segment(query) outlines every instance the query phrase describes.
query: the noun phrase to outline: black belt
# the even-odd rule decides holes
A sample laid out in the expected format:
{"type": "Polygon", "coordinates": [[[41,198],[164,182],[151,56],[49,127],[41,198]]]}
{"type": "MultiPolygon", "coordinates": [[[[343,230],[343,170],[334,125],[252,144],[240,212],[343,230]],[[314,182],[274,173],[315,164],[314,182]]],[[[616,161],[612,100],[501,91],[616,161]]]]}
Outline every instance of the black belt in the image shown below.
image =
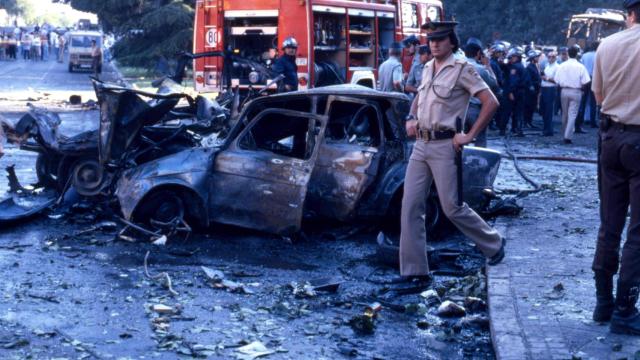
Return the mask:
{"type": "Polygon", "coordinates": [[[630,125],[619,123],[620,122],[611,121],[610,129],[614,129],[623,132],[640,132],[640,125],[630,125]]]}
{"type": "Polygon", "coordinates": [[[422,140],[426,142],[435,140],[439,140],[452,139],[457,133],[453,130],[444,130],[438,131],[418,129],[417,135],[419,140],[422,140]]]}
{"type": "Polygon", "coordinates": [[[575,90],[582,91],[582,88],[566,87],[561,87],[561,89],[570,89],[575,90]]]}

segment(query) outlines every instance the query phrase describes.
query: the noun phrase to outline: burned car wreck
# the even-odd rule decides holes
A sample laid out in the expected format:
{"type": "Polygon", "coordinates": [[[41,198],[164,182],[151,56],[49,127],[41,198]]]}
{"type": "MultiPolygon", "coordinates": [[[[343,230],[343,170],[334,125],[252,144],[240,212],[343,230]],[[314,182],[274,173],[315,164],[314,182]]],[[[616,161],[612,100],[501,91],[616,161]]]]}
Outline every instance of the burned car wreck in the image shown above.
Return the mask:
{"type": "MultiPolygon", "coordinates": [[[[297,233],[307,216],[333,219],[345,222],[359,220],[390,223],[398,221],[405,171],[413,143],[407,139],[403,121],[409,109],[409,99],[401,94],[384,93],[355,85],[338,85],[297,92],[260,97],[246,104],[237,118],[233,119],[224,141],[218,146],[189,148],[124,171],[118,180],[115,194],[125,219],[154,228],[168,224],[182,222],[205,227],[214,222],[233,225],[283,235],[297,233]]],[[[466,203],[479,210],[490,202],[486,189],[491,189],[499,168],[500,154],[492,150],[468,147],[464,151],[464,195],[466,203]]],[[[435,192],[432,192],[426,221],[428,228],[438,221],[440,212],[435,192]]]]}
{"type": "MultiPolygon", "coordinates": [[[[59,131],[61,120],[57,114],[31,105],[29,112],[20,118],[15,125],[5,122],[3,126],[7,139],[22,150],[37,153],[35,168],[38,181],[32,188],[48,190],[44,194],[50,195],[57,193],[61,201],[63,197],[77,198],[82,197],[100,201],[112,199],[116,182],[122,171],[161,157],[201,145],[209,140],[209,136],[220,131],[228,118],[228,112],[213,101],[199,96],[194,99],[181,91],[172,80],[166,79],[160,84],[157,93],[152,93],[105,83],[94,79],[93,83],[100,110],[99,129],[86,131],[70,137],[62,135],[59,131]]],[[[37,206],[17,206],[16,197],[0,202],[0,222],[9,222],[28,217],[49,207],[54,201],[36,201],[35,194],[23,189],[21,199],[24,204],[37,204],[37,206]],[[28,202],[24,199],[28,194],[33,200],[28,202]]],[[[17,178],[13,179],[10,172],[16,189],[20,187],[17,178]]]]}

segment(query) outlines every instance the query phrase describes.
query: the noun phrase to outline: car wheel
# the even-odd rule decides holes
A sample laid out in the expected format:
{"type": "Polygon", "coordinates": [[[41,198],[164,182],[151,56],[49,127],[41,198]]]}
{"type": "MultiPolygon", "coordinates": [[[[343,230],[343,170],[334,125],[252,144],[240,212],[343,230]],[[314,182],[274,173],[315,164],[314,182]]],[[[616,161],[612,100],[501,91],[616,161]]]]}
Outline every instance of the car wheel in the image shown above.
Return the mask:
{"type": "Polygon", "coordinates": [[[57,165],[58,159],[54,159],[44,154],[39,154],[36,160],[36,172],[39,185],[43,186],[46,188],[50,188],[57,189],[57,165]]]}
{"type": "Polygon", "coordinates": [[[76,157],[70,156],[66,156],[59,160],[56,173],[57,175],[56,186],[59,192],[65,191],[67,183],[71,178],[71,173],[74,163],[79,159],[76,157]]]}
{"type": "Polygon", "coordinates": [[[146,196],[138,206],[133,217],[135,222],[154,230],[164,230],[172,224],[179,223],[184,219],[185,213],[185,209],[184,202],[179,194],[173,191],[167,190],[160,190],[146,196]]]}
{"type": "MultiPolygon", "coordinates": [[[[438,237],[440,226],[443,222],[442,209],[436,195],[430,195],[427,200],[426,207],[425,225],[427,233],[430,237],[438,237]]],[[[400,192],[395,195],[393,199],[387,215],[383,230],[392,234],[399,234],[401,229],[400,221],[402,202],[402,193],[400,192]]]]}

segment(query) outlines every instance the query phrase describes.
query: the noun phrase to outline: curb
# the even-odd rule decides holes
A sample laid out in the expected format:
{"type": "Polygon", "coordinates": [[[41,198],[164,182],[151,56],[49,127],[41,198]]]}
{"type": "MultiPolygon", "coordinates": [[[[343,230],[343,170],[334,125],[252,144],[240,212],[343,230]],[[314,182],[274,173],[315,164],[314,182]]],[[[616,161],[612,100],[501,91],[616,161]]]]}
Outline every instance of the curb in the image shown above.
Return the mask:
{"type": "MultiPolygon", "coordinates": [[[[510,280],[510,267],[505,263],[508,259],[508,246],[514,242],[507,242],[507,255],[505,262],[496,266],[491,267],[487,265],[487,300],[489,309],[490,327],[491,337],[494,350],[497,360],[519,360],[531,358],[523,332],[522,327],[518,319],[518,310],[516,304],[512,301],[513,297],[510,280]],[[500,322],[500,326],[496,326],[498,321],[500,322]]],[[[505,238],[509,239],[509,223],[502,218],[498,218],[494,224],[494,226],[505,238]]]]}

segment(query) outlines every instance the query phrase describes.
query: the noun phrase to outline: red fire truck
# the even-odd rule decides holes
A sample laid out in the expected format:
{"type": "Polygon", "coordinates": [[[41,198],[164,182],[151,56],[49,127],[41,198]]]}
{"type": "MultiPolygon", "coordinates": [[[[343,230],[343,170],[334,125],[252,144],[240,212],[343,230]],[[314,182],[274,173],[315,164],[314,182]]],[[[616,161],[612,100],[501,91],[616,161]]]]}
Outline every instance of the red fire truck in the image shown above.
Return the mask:
{"type": "Polygon", "coordinates": [[[374,87],[377,68],[386,58],[390,44],[412,34],[416,35],[424,42],[425,35],[419,27],[428,20],[440,20],[444,18],[442,1],[436,0],[197,0],[194,29],[194,53],[200,53],[217,51],[228,55],[216,57],[207,57],[194,60],[194,81],[197,92],[222,92],[229,88],[263,88],[273,76],[269,72],[270,66],[278,55],[283,40],[291,36],[297,39],[299,46],[297,56],[299,86],[301,90],[311,87],[343,83],[351,83],[374,87]]]}

